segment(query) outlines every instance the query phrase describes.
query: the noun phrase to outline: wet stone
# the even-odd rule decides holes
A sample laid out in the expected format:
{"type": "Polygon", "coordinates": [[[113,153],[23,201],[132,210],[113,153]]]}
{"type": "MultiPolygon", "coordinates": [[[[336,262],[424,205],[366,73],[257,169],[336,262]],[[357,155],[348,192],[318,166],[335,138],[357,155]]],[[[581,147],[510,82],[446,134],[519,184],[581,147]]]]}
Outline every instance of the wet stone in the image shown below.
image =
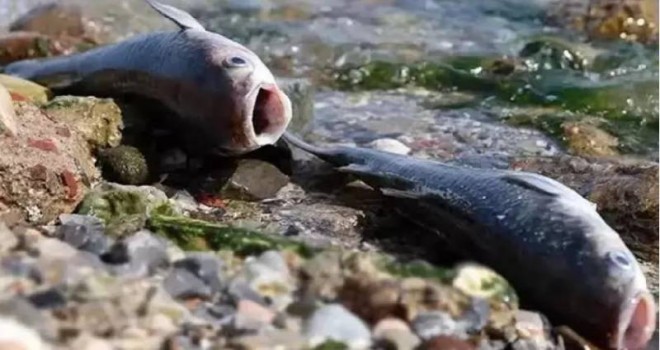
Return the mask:
{"type": "Polygon", "coordinates": [[[240,279],[234,279],[230,282],[229,287],[227,291],[228,295],[235,300],[239,300],[244,299],[253,301],[262,305],[266,305],[267,303],[264,297],[254,290],[246,280],[240,279]]]}
{"type": "Polygon", "coordinates": [[[370,142],[367,146],[374,149],[386,152],[397,154],[406,155],[410,153],[411,149],[400,141],[395,139],[383,138],[370,142]]]}
{"type": "Polygon", "coordinates": [[[449,314],[439,311],[433,311],[431,312],[420,313],[411,323],[412,327],[416,334],[423,339],[428,340],[438,336],[454,336],[462,339],[466,337],[466,324],[462,322],[458,322],[452,318],[449,314]]]}
{"type": "Polygon", "coordinates": [[[406,323],[398,319],[383,319],[377,323],[373,330],[373,335],[384,348],[391,349],[415,349],[421,342],[419,337],[414,334],[406,323]]]}
{"type": "Polygon", "coordinates": [[[200,279],[209,286],[214,293],[220,292],[223,286],[223,278],[221,271],[224,264],[222,260],[213,253],[197,252],[193,253],[189,253],[186,258],[175,262],[173,267],[185,269],[200,279]]]}
{"type": "Polygon", "coordinates": [[[72,214],[65,214],[60,216],[60,221],[62,225],[58,227],[57,233],[60,238],[67,243],[78,249],[95,254],[100,255],[108,251],[112,243],[111,239],[105,235],[104,226],[100,219],[91,216],[72,214]]]}
{"type": "Polygon", "coordinates": [[[314,346],[321,344],[329,340],[345,343],[352,348],[365,348],[369,346],[371,342],[371,333],[364,322],[348,310],[342,306],[337,304],[333,304],[324,306],[315,311],[306,322],[304,329],[304,333],[310,343],[314,346]]]}
{"type": "Polygon", "coordinates": [[[4,86],[0,84],[0,135],[16,136],[17,134],[16,114],[13,103],[12,98],[8,90],[4,86]]]}
{"type": "Polygon", "coordinates": [[[212,291],[210,287],[205,284],[203,280],[202,280],[186,269],[182,268],[174,268],[164,280],[163,285],[166,291],[173,297],[177,299],[198,298],[209,299],[212,295],[212,291]]]}
{"type": "Polygon", "coordinates": [[[455,338],[448,336],[437,336],[424,343],[420,349],[427,350],[473,350],[477,348],[475,346],[463,340],[455,338]]]}
{"type": "Polygon", "coordinates": [[[5,350],[38,350],[47,349],[47,348],[40,335],[33,329],[11,318],[7,318],[0,316],[0,337],[0,349],[5,350]]]}

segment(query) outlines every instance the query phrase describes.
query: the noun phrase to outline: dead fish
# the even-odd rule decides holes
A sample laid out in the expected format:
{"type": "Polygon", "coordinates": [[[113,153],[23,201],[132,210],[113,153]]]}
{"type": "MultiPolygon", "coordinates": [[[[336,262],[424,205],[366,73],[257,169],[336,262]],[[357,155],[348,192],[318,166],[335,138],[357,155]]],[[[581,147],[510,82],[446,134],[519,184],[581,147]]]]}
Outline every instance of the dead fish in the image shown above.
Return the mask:
{"type": "Polygon", "coordinates": [[[151,33],[137,36],[121,42],[77,54],[46,59],[26,60],[13,63],[5,67],[5,73],[46,85],[58,94],[87,95],[110,97],[117,95],[132,94],[159,101],[179,116],[181,121],[194,130],[196,134],[210,140],[220,153],[239,154],[249,152],[262,146],[275,143],[281,136],[291,119],[292,109],[290,100],[278,86],[273,75],[257,55],[242,45],[219,34],[208,31],[188,13],[173,7],[151,0],[146,0],[155,10],[178,25],[179,31],[151,33]]]}
{"type": "Polygon", "coordinates": [[[607,225],[590,202],[559,182],[537,174],[503,170],[489,170],[448,165],[443,163],[368,149],[347,147],[322,148],[310,145],[286,132],[283,140],[332,164],[342,172],[354,175],[386,196],[396,197],[401,211],[412,220],[436,232],[463,257],[491,267],[507,279],[520,295],[522,302],[545,313],[554,324],[570,326],[600,346],[616,349],[643,349],[653,334],[656,320],[656,304],[647,287],[646,280],[634,256],[614,230],[607,225]]]}

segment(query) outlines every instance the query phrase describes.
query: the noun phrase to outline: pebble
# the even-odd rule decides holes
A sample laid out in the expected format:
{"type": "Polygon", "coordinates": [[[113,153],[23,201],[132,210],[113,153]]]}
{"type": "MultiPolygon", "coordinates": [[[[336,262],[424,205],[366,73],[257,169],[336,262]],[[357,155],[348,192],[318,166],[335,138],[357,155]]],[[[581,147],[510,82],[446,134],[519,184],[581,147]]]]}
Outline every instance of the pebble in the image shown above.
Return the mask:
{"type": "Polygon", "coordinates": [[[224,263],[219,257],[212,253],[206,252],[196,252],[192,253],[189,253],[186,258],[175,262],[174,266],[179,268],[186,269],[200,279],[209,286],[214,293],[219,293],[223,287],[223,282],[224,278],[221,271],[223,267],[224,263]]]}
{"type": "Polygon", "coordinates": [[[63,292],[63,290],[56,288],[51,288],[44,291],[33,293],[26,298],[36,307],[40,309],[53,309],[62,307],[66,305],[67,301],[67,296],[63,292]]]}
{"type": "Polygon", "coordinates": [[[223,197],[250,201],[267,199],[275,197],[278,191],[289,183],[289,177],[281,172],[278,168],[271,164],[260,160],[252,159],[246,159],[239,161],[234,172],[225,185],[222,192],[223,197]]]}
{"type": "Polygon", "coordinates": [[[41,337],[48,338],[53,338],[56,334],[56,327],[53,319],[40,311],[26,299],[22,297],[15,297],[7,299],[0,300],[0,319],[13,319],[21,324],[29,327],[39,333],[41,337]]]}
{"type": "Polygon", "coordinates": [[[113,242],[109,237],[105,235],[103,222],[98,218],[91,216],[71,214],[60,215],[59,219],[62,225],[58,227],[57,234],[60,238],[74,247],[81,250],[87,251],[94,254],[100,255],[108,251],[113,242]]]}
{"type": "Polygon", "coordinates": [[[185,212],[193,212],[197,211],[199,206],[197,202],[194,198],[188,191],[183,190],[177,192],[172,196],[171,200],[181,209],[185,212]]]}
{"type": "Polygon", "coordinates": [[[275,312],[261,305],[250,300],[240,300],[237,304],[237,308],[235,317],[234,326],[238,329],[246,330],[247,329],[258,329],[263,328],[264,325],[268,325],[272,323],[276,316],[275,312]]]}
{"type": "Polygon", "coordinates": [[[153,274],[159,268],[165,267],[169,264],[168,253],[168,246],[164,239],[156,236],[148,230],[142,230],[125,239],[121,242],[125,247],[129,260],[128,265],[121,268],[123,271],[132,275],[144,276],[153,274]]]}
{"type": "Polygon", "coordinates": [[[87,333],[84,333],[76,338],[72,343],[71,346],[73,349],[82,350],[114,350],[110,343],[103,339],[94,336],[87,333]]]}
{"type": "Polygon", "coordinates": [[[44,350],[48,349],[38,333],[13,319],[0,316],[0,350],[44,350]]]}
{"type": "Polygon", "coordinates": [[[456,321],[447,313],[440,311],[421,312],[411,323],[413,329],[418,336],[425,340],[428,340],[438,336],[452,336],[464,338],[466,337],[466,324],[456,321]]]}
{"type": "Polygon", "coordinates": [[[4,222],[0,222],[0,253],[4,254],[12,249],[19,243],[18,239],[14,233],[8,228],[4,222]]]}
{"type": "Polygon", "coordinates": [[[381,342],[391,346],[385,348],[406,349],[415,349],[422,341],[413,333],[408,325],[404,321],[394,318],[386,318],[377,323],[373,330],[373,337],[381,342]]]}
{"type": "Polygon", "coordinates": [[[370,148],[378,150],[397,154],[406,155],[410,153],[411,149],[400,141],[393,139],[387,138],[383,138],[370,142],[367,146],[370,148]]]}
{"type": "Polygon", "coordinates": [[[473,350],[477,348],[475,346],[463,340],[447,336],[437,336],[424,343],[421,349],[426,350],[473,350]]]}
{"type": "Polygon", "coordinates": [[[316,310],[306,322],[304,329],[304,333],[312,347],[317,346],[329,340],[341,342],[354,349],[367,349],[371,344],[371,333],[367,326],[363,321],[341,305],[337,304],[332,304],[323,306],[316,310]]]}
{"type": "Polygon", "coordinates": [[[40,256],[40,260],[50,261],[55,260],[70,260],[74,258],[78,253],[76,249],[70,245],[56,238],[43,237],[34,242],[34,248],[39,252],[40,256]]]}
{"type": "Polygon", "coordinates": [[[163,285],[166,291],[173,297],[177,299],[200,298],[206,299],[212,297],[212,292],[210,287],[206,285],[203,281],[188,270],[183,268],[173,268],[163,282],[163,285]]]}
{"type": "Polygon", "coordinates": [[[16,136],[18,132],[16,121],[16,114],[13,103],[12,99],[8,90],[0,83],[0,136],[4,133],[10,136],[16,136]]]}

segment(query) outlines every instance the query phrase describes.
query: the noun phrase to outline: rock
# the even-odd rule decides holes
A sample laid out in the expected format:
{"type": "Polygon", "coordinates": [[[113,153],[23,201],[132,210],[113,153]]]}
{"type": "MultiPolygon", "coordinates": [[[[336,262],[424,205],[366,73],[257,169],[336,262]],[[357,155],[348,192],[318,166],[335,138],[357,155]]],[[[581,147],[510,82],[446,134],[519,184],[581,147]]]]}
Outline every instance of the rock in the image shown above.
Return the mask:
{"type": "Polygon", "coordinates": [[[61,224],[57,230],[57,235],[63,240],[74,247],[81,250],[100,255],[108,251],[113,243],[111,239],[106,236],[103,223],[97,217],[73,214],[64,214],[59,217],[61,224]]]}
{"type": "Polygon", "coordinates": [[[421,347],[421,349],[426,350],[473,350],[477,348],[475,346],[463,340],[458,339],[447,336],[438,336],[424,343],[421,347]]]}
{"type": "Polygon", "coordinates": [[[71,344],[71,348],[82,350],[113,350],[113,348],[109,342],[101,338],[96,337],[87,333],[83,333],[83,334],[77,337],[71,344]]]}
{"type": "Polygon", "coordinates": [[[223,287],[224,276],[222,274],[222,270],[224,267],[224,262],[216,255],[212,253],[200,252],[193,253],[189,253],[185,258],[174,263],[174,267],[186,269],[207,284],[214,293],[219,293],[223,287]]]}
{"type": "Polygon", "coordinates": [[[61,289],[53,288],[40,292],[30,294],[27,298],[34,306],[40,309],[51,309],[60,308],[66,305],[67,301],[67,297],[61,289]]]}
{"type": "Polygon", "coordinates": [[[15,320],[2,316],[0,319],[0,349],[5,350],[44,350],[48,349],[38,333],[15,320]]]}
{"type": "Polygon", "coordinates": [[[23,101],[29,101],[38,104],[43,104],[47,102],[52,95],[49,89],[33,82],[16,77],[4,74],[0,74],[0,85],[3,85],[7,89],[14,100],[23,101]]]}
{"type": "Polygon", "coordinates": [[[367,145],[370,149],[371,148],[378,150],[392,153],[397,154],[406,155],[410,153],[411,149],[398,140],[385,138],[373,141],[367,145]]]}
{"type": "Polygon", "coordinates": [[[387,344],[384,348],[405,349],[414,349],[420,345],[421,341],[410,329],[406,323],[399,319],[390,318],[379,321],[373,329],[373,337],[382,344],[387,344]]]}
{"type": "Polygon", "coordinates": [[[304,329],[304,333],[312,347],[319,345],[329,340],[343,343],[347,345],[351,348],[360,349],[365,349],[369,347],[371,343],[371,333],[363,321],[342,306],[337,304],[330,304],[322,307],[315,311],[306,322],[304,329]]]}
{"type": "Polygon", "coordinates": [[[265,325],[270,325],[275,318],[276,313],[261,305],[250,300],[240,300],[237,304],[237,308],[234,323],[234,328],[241,330],[253,330],[264,328],[265,325]]]}
{"type": "Polygon", "coordinates": [[[451,315],[441,311],[432,311],[430,312],[420,313],[412,322],[412,327],[417,335],[421,338],[428,341],[429,340],[439,336],[451,336],[460,339],[466,339],[467,324],[454,320],[451,315]]]}
{"type": "Polygon", "coordinates": [[[276,167],[269,163],[263,161],[252,159],[245,159],[239,161],[233,174],[227,181],[223,188],[222,192],[224,197],[248,200],[261,200],[275,197],[278,191],[290,182],[288,177],[280,172],[276,167]]]}
{"type": "Polygon", "coordinates": [[[515,326],[519,337],[534,342],[540,348],[546,343],[549,338],[550,327],[547,326],[543,318],[540,314],[533,312],[522,310],[518,310],[515,315],[515,326]]]}
{"type": "Polygon", "coordinates": [[[135,147],[121,145],[114,148],[99,151],[99,159],[103,167],[104,177],[109,180],[128,185],[140,185],[146,183],[149,177],[149,168],[146,160],[143,154],[135,147]]]}
{"type": "Polygon", "coordinates": [[[16,108],[19,134],[16,138],[0,138],[0,149],[12,149],[12,152],[3,152],[0,156],[0,207],[4,206],[21,214],[25,220],[38,224],[44,224],[54,219],[62,213],[72,212],[87,191],[87,184],[99,177],[93,159],[83,140],[75,132],[65,135],[59,134],[58,129],[67,127],[51,119],[36,107],[27,103],[21,102],[16,104],[16,108]]]}
{"type": "Polygon", "coordinates": [[[0,221],[0,254],[4,254],[16,247],[19,241],[15,234],[7,227],[5,223],[0,221]]]}
{"type": "Polygon", "coordinates": [[[230,340],[229,345],[233,348],[257,350],[276,349],[306,349],[304,340],[299,333],[273,329],[265,329],[254,335],[249,335],[237,337],[230,340]]]}
{"type": "Polygon", "coordinates": [[[61,55],[64,51],[62,43],[54,39],[43,34],[34,32],[21,31],[19,32],[12,32],[0,35],[0,64],[5,65],[20,60],[40,58],[61,55]]]}
{"type": "Polygon", "coordinates": [[[197,298],[208,299],[212,296],[211,288],[205,284],[202,280],[187,270],[182,268],[174,268],[164,280],[163,285],[166,291],[174,298],[179,299],[197,298]]]}
{"type": "Polygon", "coordinates": [[[122,112],[112,99],[91,97],[62,96],[58,96],[44,106],[45,110],[52,118],[65,124],[78,131],[84,136],[92,150],[109,147],[115,147],[120,144],[122,137],[121,132],[123,128],[123,123],[122,112]]]}
{"type": "Polygon", "coordinates": [[[614,156],[619,154],[617,148],[619,145],[618,139],[614,136],[601,129],[597,126],[587,121],[581,121],[579,122],[567,122],[562,125],[565,140],[572,153],[579,156],[614,156]]]}
{"type": "Polygon", "coordinates": [[[64,260],[64,261],[73,259],[78,253],[76,249],[70,245],[55,238],[44,237],[36,242],[34,246],[35,250],[40,254],[40,258],[47,261],[54,260],[64,260]]]}
{"type": "Polygon", "coordinates": [[[143,228],[152,211],[158,207],[165,205],[169,207],[169,202],[167,196],[161,191],[153,187],[145,186],[127,186],[108,183],[104,183],[96,188],[84,198],[78,209],[78,213],[88,215],[92,215],[97,217],[105,223],[107,234],[113,237],[118,237],[136,232],[143,228]]]}
{"type": "Polygon", "coordinates": [[[67,5],[56,3],[50,3],[38,6],[32,9],[9,25],[9,31],[30,31],[39,33],[54,37],[64,36],[77,37],[83,37],[86,33],[86,27],[83,19],[81,7],[74,5],[67,5]]]}
{"type": "Polygon", "coordinates": [[[16,136],[18,131],[16,121],[16,115],[12,98],[8,90],[4,86],[0,84],[0,137],[4,134],[11,136],[16,136]]]}
{"type": "Polygon", "coordinates": [[[288,267],[280,252],[272,251],[267,251],[255,259],[249,257],[246,261],[242,271],[236,275],[235,279],[244,279],[254,291],[258,293],[264,298],[270,300],[272,305],[278,310],[283,310],[293,300],[292,293],[296,290],[290,275],[288,267]]]}
{"type": "Polygon", "coordinates": [[[198,210],[198,204],[194,197],[187,191],[183,190],[177,192],[171,199],[175,204],[178,207],[185,212],[194,212],[198,210]]]}
{"type": "Polygon", "coordinates": [[[313,85],[310,81],[303,79],[279,78],[277,80],[278,84],[283,91],[290,99],[292,106],[292,118],[288,128],[298,134],[303,134],[314,118],[314,101],[315,91],[313,85]]]}
{"type": "MultiPolygon", "coordinates": [[[[40,336],[46,339],[55,339],[57,327],[54,319],[47,314],[40,311],[28,301],[21,297],[15,297],[8,299],[0,300],[0,317],[5,320],[10,319],[14,320],[38,332],[40,336]]],[[[0,337],[6,333],[4,332],[0,332],[0,337]]]]}
{"type": "Polygon", "coordinates": [[[488,300],[496,304],[507,304],[517,302],[517,297],[514,290],[505,279],[494,271],[484,266],[468,263],[456,267],[456,274],[452,282],[452,284],[455,288],[472,297],[488,300]]]}
{"type": "Polygon", "coordinates": [[[105,256],[104,260],[118,265],[113,269],[119,273],[132,276],[146,276],[154,274],[159,268],[163,268],[169,265],[168,247],[167,242],[163,239],[146,230],[142,230],[116,243],[111,252],[111,256],[105,256]]]}

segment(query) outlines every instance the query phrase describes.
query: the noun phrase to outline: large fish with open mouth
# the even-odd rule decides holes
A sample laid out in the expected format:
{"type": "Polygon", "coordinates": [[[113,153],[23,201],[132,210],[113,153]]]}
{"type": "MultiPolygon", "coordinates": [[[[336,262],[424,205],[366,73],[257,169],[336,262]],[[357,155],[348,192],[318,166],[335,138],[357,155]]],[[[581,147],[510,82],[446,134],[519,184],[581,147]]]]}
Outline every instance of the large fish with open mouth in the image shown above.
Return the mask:
{"type": "Polygon", "coordinates": [[[400,199],[399,209],[412,220],[436,232],[453,248],[465,258],[477,261],[491,267],[505,277],[520,294],[522,302],[543,312],[555,324],[569,326],[600,346],[615,349],[643,349],[648,343],[654,331],[656,319],[656,304],[647,287],[646,280],[637,261],[616,232],[605,223],[591,203],[572,190],[556,181],[533,173],[460,167],[373,150],[347,147],[320,148],[306,143],[287,132],[282,139],[336,166],[338,170],[355,176],[384,194],[400,199]]]}
{"type": "Polygon", "coordinates": [[[216,33],[209,32],[189,14],[179,9],[150,0],[145,0],[158,12],[178,25],[179,31],[152,33],[134,37],[125,41],[73,55],[43,59],[19,61],[5,67],[5,73],[46,85],[59,94],[109,96],[131,94],[157,100],[176,113],[186,125],[212,144],[219,152],[229,154],[242,154],[276,142],[287,127],[292,115],[291,102],[278,86],[273,75],[257,55],[242,45],[216,33]]]}

